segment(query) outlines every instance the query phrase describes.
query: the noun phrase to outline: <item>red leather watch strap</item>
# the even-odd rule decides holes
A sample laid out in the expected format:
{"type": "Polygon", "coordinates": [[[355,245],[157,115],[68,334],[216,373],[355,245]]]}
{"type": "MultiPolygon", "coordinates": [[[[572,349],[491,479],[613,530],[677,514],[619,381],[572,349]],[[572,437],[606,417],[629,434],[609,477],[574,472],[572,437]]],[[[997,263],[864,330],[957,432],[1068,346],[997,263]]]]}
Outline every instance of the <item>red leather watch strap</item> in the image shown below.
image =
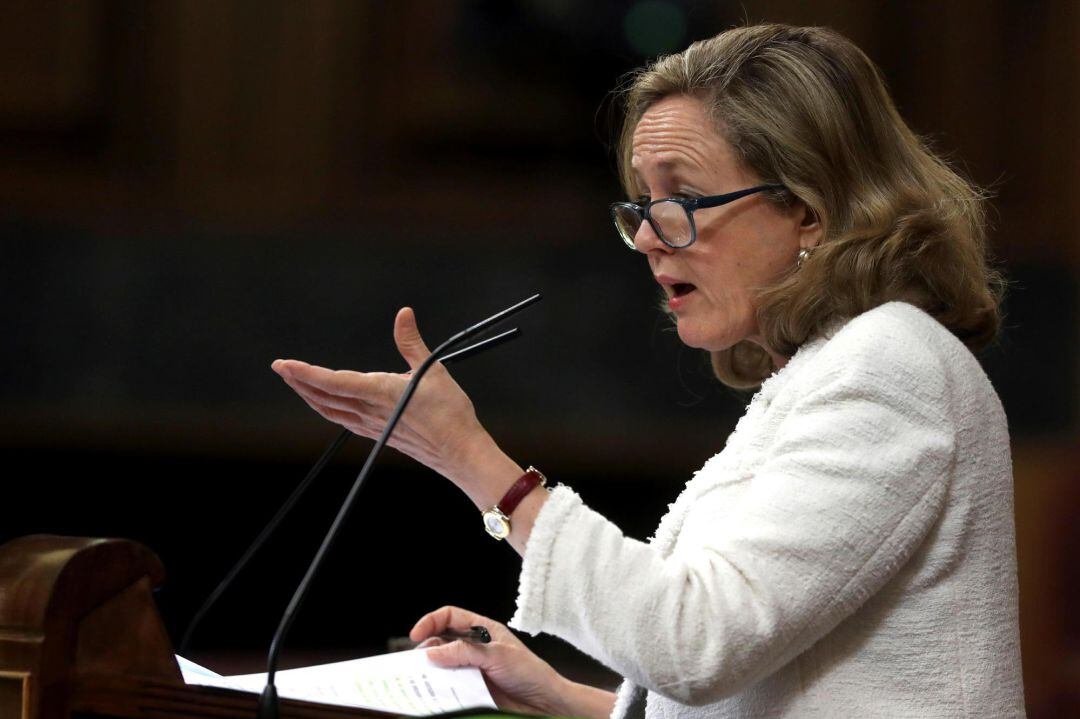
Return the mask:
{"type": "Polygon", "coordinates": [[[518,505],[536,486],[545,484],[547,479],[537,470],[530,466],[526,471],[510,488],[495,507],[508,518],[518,505]]]}

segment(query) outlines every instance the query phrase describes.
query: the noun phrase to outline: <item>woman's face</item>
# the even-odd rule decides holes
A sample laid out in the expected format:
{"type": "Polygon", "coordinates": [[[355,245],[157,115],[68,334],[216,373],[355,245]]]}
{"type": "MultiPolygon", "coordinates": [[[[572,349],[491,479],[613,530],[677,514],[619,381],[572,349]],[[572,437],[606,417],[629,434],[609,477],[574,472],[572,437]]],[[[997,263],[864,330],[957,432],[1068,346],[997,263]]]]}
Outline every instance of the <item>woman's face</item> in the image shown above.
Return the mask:
{"type": "MultiPolygon", "coordinates": [[[[653,275],[664,291],[682,341],[689,346],[713,351],[727,349],[745,338],[762,344],[756,318],[755,291],[774,282],[780,274],[794,265],[800,247],[811,247],[819,241],[819,225],[800,202],[787,209],[769,203],[761,192],[718,207],[694,212],[698,238],[691,246],[674,250],[660,241],[647,221],[642,224],[635,238],[636,248],[647,256],[653,275]]],[[[643,115],[633,134],[632,168],[637,185],[634,191],[649,199],[719,195],[763,184],[762,180],[740,166],[730,145],[717,133],[701,101],[689,96],[672,96],[656,102],[643,115]]]]}

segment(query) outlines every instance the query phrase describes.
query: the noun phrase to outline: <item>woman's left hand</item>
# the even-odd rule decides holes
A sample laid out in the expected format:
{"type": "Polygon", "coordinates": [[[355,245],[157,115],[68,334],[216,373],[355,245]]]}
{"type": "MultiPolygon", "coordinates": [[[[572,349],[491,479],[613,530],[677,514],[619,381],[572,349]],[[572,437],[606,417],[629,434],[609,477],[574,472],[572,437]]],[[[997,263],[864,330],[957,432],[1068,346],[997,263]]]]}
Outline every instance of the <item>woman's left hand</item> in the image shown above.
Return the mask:
{"type": "Polygon", "coordinates": [[[419,647],[428,649],[427,656],[437,665],[446,667],[475,666],[481,670],[495,702],[501,710],[532,714],[553,714],[557,702],[565,692],[566,679],[531,651],[505,626],[486,617],[456,607],[447,606],[423,616],[410,631],[410,638],[421,643],[419,647]],[[488,629],[492,640],[490,644],[481,645],[459,640],[445,643],[435,637],[446,630],[465,631],[476,625],[481,625],[488,629]]]}
{"type": "Polygon", "coordinates": [[[480,669],[496,704],[502,710],[520,713],[605,719],[612,713],[615,696],[610,692],[570,681],[530,650],[505,626],[486,617],[453,606],[446,606],[422,617],[411,630],[410,638],[421,643],[421,648],[428,648],[427,657],[437,665],[447,667],[473,666],[480,669]],[[459,640],[444,644],[436,636],[447,630],[465,631],[476,624],[488,628],[492,641],[488,644],[475,644],[459,640]]]}

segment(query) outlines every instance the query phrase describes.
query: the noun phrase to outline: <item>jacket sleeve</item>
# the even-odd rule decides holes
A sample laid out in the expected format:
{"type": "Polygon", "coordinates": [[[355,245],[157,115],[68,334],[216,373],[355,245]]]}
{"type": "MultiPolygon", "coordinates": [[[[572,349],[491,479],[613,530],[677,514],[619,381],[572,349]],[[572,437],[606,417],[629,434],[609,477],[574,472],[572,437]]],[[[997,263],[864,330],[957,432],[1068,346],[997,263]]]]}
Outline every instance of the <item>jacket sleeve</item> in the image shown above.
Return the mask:
{"type": "Polygon", "coordinates": [[[722,513],[728,520],[694,524],[710,528],[666,558],[650,545],[625,537],[616,526],[589,508],[568,487],[555,488],[539,515],[527,544],[519,586],[518,608],[510,626],[532,633],[543,631],[563,638],[639,685],[685,704],[715,702],[767,676],[813,644],[882,587],[913,554],[940,515],[947,493],[954,452],[954,425],[945,411],[946,377],[935,355],[906,347],[864,343],[853,356],[823,357],[832,347],[832,341],[819,352],[802,395],[793,404],[737,507],[720,507],[724,492],[706,493],[696,501],[690,513],[722,513]]]}

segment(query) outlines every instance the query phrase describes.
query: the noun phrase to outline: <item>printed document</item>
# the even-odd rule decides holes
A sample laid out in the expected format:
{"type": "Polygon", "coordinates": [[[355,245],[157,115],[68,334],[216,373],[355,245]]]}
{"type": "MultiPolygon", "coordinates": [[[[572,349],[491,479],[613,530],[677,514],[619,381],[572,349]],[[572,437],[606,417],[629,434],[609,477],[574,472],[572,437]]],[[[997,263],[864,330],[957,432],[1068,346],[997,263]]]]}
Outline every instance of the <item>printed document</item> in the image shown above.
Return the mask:
{"type": "MultiPolygon", "coordinates": [[[[357,707],[413,716],[421,716],[475,708],[497,709],[479,670],[474,667],[443,668],[432,663],[423,648],[322,665],[279,671],[274,676],[279,698],[301,700],[341,706],[357,707]]],[[[222,676],[177,655],[185,683],[261,693],[266,683],[266,674],[222,676]]]]}

